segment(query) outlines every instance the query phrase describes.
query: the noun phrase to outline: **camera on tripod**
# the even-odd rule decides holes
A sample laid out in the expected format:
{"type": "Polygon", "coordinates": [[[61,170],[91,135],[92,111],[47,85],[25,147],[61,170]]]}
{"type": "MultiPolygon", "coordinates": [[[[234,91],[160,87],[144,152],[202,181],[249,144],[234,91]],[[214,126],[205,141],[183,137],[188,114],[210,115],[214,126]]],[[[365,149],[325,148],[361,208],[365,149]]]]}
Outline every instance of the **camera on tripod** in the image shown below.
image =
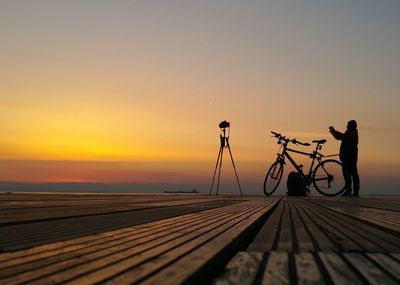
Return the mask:
{"type": "Polygon", "coordinates": [[[230,123],[225,120],[223,121],[219,124],[219,128],[223,129],[228,128],[230,127],[230,123]]]}
{"type": "Polygon", "coordinates": [[[219,123],[220,133],[220,147],[214,172],[211,184],[209,195],[213,195],[212,194],[213,187],[217,172],[218,172],[217,183],[216,191],[215,195],[218,195],[220,180],[222,165],[222,161],[224,150],[225,149],[227,148],[229,152],[237,182],[239,187],[240,195],[243,196],[240,184],[232,154],[229,142],[229,137],[231,128],[230,127],[230,123],[225,120],[219,123]],[[228,131],[226,130],[228,127],[228,131]],[[228,132],[228,134],[225,133],[228,132]]]}

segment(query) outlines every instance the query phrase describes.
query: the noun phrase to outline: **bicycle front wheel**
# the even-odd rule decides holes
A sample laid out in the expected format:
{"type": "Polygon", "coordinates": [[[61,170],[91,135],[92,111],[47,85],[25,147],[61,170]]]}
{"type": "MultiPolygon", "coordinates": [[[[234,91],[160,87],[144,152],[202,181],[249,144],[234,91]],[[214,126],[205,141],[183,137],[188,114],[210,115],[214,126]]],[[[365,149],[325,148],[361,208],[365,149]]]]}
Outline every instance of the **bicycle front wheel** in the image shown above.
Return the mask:
{"type": "Polygon", "coordinates": [[[265,178],[263,186],[264,194],[268,196],[270,195],[276,190],[280,183],[283,173],[283,163],[277,161],[273,163],[269,169],[265,178]]]}
{"type": "Polygon", "coordinates": [[[313,180],[313,184],[317,191],[321,194],[327,196],[332,196],[330,197],[336,196],[342,193],[345,189],[345,183],[342,171],[342,163],[336,160],[325,160],[318,164],[314,170],[312,180],[313,180]]]}

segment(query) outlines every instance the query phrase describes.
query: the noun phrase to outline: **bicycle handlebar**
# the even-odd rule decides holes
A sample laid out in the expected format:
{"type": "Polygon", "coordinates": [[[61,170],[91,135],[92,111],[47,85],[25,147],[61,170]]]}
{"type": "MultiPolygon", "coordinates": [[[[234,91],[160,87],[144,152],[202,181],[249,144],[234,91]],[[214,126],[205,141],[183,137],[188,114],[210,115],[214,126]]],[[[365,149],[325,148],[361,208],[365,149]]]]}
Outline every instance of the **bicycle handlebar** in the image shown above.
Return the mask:
{"type": "Polygon", "coordinates": [[[278,138],[281,137],[281,134],[277,133],[273,131],[270,132],[274,135],[274,136],[278,138]]]}
{"type": "Polygon", "coordinates": [[[283,136],[279,133],[277,133],[273,131],[270,132],[273,134],[277,139],[278,137],[279,142],[277,143],[280,143],[280,141],[285,141],[283,142],[288,143],[290,142],[294,144],[297,144],[305,146],[309,146],[312,144],[306,143],[305,143],[298,141],[295,139],[291,139],[287,138],[284,136],[283,136]]]}

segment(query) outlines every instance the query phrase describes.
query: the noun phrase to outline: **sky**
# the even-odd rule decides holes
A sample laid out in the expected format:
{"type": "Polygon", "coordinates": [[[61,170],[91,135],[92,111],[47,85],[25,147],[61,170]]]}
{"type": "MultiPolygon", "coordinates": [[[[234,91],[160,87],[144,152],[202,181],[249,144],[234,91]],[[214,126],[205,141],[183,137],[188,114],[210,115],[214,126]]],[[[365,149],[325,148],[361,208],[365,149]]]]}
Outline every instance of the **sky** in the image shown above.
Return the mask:
{"type": "MultiPolygon", "coordinates": [[[[306,142],[316,139],[329,139],[322,152],[327,154],[338,153],[340,142],[333,140],[327,129],[331,125],[344,132],[347,120],[356,119],[359,126],[359,170],[363,187],[368,193],[400,194],[400,149],[400,77],[400,2],[396,0],[344,0],[332,1],[322,0],[238,1],[234,0],[170,1],[35,0],[0,0],[0,181],[37,182],[169,183],[180,184],[206,189],[211,182],[219,147],[219,122],[226,120],[231,122],[230,144],[240,180],[253,193],[260,192],[266,170],[274,160],[279,147],[269,133],[273,130],[306,142]]],[[[229,157],[224,157],[222,181],[228,184],[235,182],[229,157]]],[[[308,151],[313,149],[296,147],[308,151]]]]}

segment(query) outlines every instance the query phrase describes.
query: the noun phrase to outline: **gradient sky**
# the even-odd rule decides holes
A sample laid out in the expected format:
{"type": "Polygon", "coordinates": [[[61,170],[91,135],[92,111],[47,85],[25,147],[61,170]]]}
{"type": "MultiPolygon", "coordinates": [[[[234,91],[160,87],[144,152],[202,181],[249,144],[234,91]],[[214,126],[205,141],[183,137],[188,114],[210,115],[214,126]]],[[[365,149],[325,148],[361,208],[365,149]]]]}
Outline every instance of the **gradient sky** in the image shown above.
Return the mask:
{"type": "MultiPolygon", "coordinates": [[[[247,183],[261,184],[267,167],[273,160],[278,148],[268,131],[275,130],[304,141],[328,138],[324,153],[338,153],[339,143],[328,134],[330,124],[343,131],[349,119],[358,120],[360,136],[360,173],[363,181],[396,181],[400,174],[400,2],[396,0],[350,0],[236,1],[232,0],[194,1],[121,1],[1,0],[0,6],[0,180],[25,182],[68,181],[165,183],[208,183],[211,179],[219,146],[218,123],[224,119],[232,122],[231,145],[240,178],[247,183]]],[[[233,179],[226,160],[227,180],[233,179]]]]}

